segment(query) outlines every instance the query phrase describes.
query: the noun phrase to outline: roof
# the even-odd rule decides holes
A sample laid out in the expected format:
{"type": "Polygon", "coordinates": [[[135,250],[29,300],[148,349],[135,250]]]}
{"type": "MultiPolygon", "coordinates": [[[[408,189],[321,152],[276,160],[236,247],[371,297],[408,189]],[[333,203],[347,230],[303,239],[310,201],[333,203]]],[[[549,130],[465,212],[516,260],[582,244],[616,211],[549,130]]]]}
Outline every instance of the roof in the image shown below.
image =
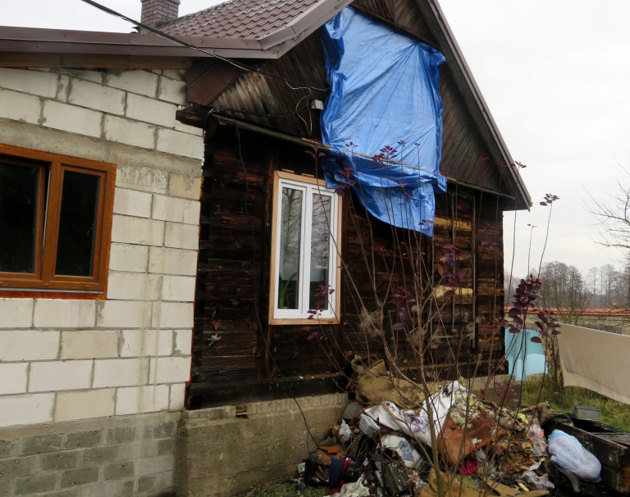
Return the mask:
{"type": "MultiPolygon", "coordinates": [[[[0,27],[0,66],[27,67],[53,65],[71,67],[160,67],[188,67],[194,59],[212,59],[216,56],[233,59],[266,60],[278,60],[306,39],[338,12],[350,4],[370,13],[381,20],[388,16],[393,27],[414,36],[419,36],[406,30],[407,15],[400,15],[403,4],[407,13],[423,17],[429,36],[421,36],[424,42],[428,40],[445,55],[455,83],[478,131],[486,143],[495,164],[509,165],[514,163],[497,127],[436,0],[332,0],[233,0],[226,3],[185,16],[159,26],[167,33],[204,50],[195,50],[153,34],[143,33],[128,34],[25,28],[0,27]]],[[[508,166],[503,173],[508,177],[520,208],[531,207],[531,199],[517,169],[508,166]]]]}
{"type": "Polygon", "coordinates": [[[263,2],[256,0],[233,0],[195,13],[180,17],[172,21],[160,24],[159,28],[168,33],[175,36],[203,37],[208,38],[235,38],[256,40],[266,37],[307,12],[309,8],[318,3],[318,0],[270,0],[263,2]]]}

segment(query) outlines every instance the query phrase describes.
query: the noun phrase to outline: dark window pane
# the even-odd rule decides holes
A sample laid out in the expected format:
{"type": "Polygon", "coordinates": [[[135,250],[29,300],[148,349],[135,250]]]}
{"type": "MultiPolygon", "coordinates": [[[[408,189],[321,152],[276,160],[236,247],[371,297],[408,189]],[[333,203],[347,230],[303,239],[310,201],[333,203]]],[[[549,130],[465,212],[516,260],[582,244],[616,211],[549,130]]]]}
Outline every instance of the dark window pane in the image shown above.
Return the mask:
{"type": "Polygon", "coordinates": [[[41,169],[34,167],[24,167],[4,162],[0,159],[0,272],[33,273],[35,270],[35,253],[37,217],[37,199],[38,175],[41,169]]]}
{"type": "Polygon", "coordinates": [[[278,309],[298,309],[300,296],[300,276],[299,272],[300,262],[301,222],[303,197],[302,191],[286,187],[282,187],[282,192],[280,248],[280,264],[278,278],[278,309]]]}
{"type": "Polygon", "coordinates": [[[57,253],[55,275],[81,276],[91,276],[93,271],[94,246],[100,177],[67,171],[64,174],[57,253]]]}

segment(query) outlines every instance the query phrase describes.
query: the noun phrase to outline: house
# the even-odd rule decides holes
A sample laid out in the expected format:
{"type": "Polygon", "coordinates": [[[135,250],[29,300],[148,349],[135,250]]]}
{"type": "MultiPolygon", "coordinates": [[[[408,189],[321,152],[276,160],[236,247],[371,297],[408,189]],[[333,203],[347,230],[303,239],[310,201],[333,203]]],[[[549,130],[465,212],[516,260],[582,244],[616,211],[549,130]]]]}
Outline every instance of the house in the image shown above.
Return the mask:
{"type": "MultiPolygon", "coordinates": [[[[342,387],[348,350],[370,359],[392,350],[402,360],[410,357],[408,348],[380,344],[361,331],[362,312],[372,313],[389,274],[396,283],[419,267],[440,289],[441,314],[427,326],[434,375],[466,374],[477,366],[490,371],[502,355],[500,328],[503,297],[502,211],[529,207],[531,200],[435,0],[271,0],[237,0],[178,19],[178,0],[143,0],[143,22],[171,36],[167,39],[147,29],[128,34],[0,27],[0,231],[5,241],[0,256],[0,482],[7,495],[178,495],[227,495],[265,478],[291,473],[308,448],[304,419],[314,434],[325,429],[347,400],[342,387]],[[430,238],[416,230],[394,227],[370,214],[356,190],[341,196],[323,182],[325,163],[337,152],[321,142],[320,112],[330,93],[321,39],[323,25],[350,6],[354,15],[409,42],[443,54],[446,60],[438,69],[443,125],[437,112],[432,136],[441,138],[437,153],[447,192],[432,196],[437,179],[418,185],[423,201],[434,203],[430,238]],[[442,252],[448,246],[462,271],[445,285],[442,252]],[[304,229],[309,238],[297,237],[296,218],[286,213],[299,197],[304,229]],[[398,258],[397,270],[384,273],[381,263],[398,258]],[[367,250],[376,265],[362,265],[367,250]],[[356,294],[366,295],[366,304],[356,306],[356,294]],[[449,351],[455,343],[462,352],[456,359],[449,351]],[[403,253],[400,236],[412,237],[403,253]]],[[[393,155],[379,159],[384,172],[411,167],[393,155]]],[[[348,187],[359,176],[347,176],[348,187]]]]}

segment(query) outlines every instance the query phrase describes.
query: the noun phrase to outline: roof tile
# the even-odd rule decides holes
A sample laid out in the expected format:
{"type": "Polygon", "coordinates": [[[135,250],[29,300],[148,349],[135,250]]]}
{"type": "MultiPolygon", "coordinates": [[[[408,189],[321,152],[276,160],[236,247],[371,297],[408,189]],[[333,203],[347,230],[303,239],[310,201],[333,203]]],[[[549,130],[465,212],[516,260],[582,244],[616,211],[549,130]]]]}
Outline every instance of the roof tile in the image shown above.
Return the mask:
{"type": "Polygon", "coordinates": [[[292,20],[320,0],[231,0],[231,1],[191,14],[176,19],[160,26],[163,31],[175,36],[205,37],[212,38],[236,38],[257,40],[265,37],[284,27],[292,20]]]}

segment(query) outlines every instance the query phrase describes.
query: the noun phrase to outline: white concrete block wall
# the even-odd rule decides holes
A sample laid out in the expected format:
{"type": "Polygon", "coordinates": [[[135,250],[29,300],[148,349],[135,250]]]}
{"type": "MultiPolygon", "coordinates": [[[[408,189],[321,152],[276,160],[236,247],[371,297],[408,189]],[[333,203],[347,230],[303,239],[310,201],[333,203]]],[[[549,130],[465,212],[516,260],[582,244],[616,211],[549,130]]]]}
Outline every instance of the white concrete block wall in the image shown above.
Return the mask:
{"type": "MultiPolygon", "coordinates": [[[[47,298],[0,298],[0,426],[62,421],[96,417],[181,409],[184,404],[185,382],[189,381],[198,236],[203,140],[201,130],[176,122],[175,111],[186,104],[182,71],[108,71],[21,70],[0,68],[0,120],[25,124],[52,134],[49,149],[45,139],[40,141],[41,149],[76,156],[72,151],[55,150],[53,133],[61,132],[88,137],[100,143],[112,143],[127,151],[120,155],[139,153],[167,157],[159,168],[150,159],[142,165],[118,162],[106,300],[47,298]],[[191,162],[199,164],[191,173],[191,162]],[[178,160],[186,165],[178,169],[178,160]]],[[[106,155],[89,159],[112,160],[106,155]]]]}

